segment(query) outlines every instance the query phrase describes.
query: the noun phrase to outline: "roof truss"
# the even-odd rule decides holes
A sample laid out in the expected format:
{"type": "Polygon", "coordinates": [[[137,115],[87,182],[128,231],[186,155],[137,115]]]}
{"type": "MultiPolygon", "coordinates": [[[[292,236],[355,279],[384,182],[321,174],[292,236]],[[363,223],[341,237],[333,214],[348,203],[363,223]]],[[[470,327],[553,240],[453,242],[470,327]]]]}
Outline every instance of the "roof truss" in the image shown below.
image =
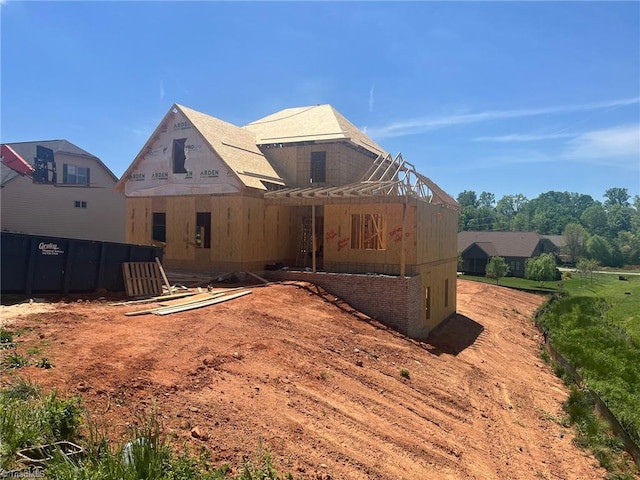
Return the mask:
{"type": "Polygon", "coordinates": [[[313,187],[285,189],[266,193],[265,198],[312,198],[335,197],[390,196],[407,196],[421,199],[430,203],[440,204],[459,211],[460,207],[456,201],[428,178],[418,173],[413,165],[403,159],[401,153],[394,157],[389,154],[379,155],[365,174],[360,182],[341,186],[327,187],[313,187]]]}

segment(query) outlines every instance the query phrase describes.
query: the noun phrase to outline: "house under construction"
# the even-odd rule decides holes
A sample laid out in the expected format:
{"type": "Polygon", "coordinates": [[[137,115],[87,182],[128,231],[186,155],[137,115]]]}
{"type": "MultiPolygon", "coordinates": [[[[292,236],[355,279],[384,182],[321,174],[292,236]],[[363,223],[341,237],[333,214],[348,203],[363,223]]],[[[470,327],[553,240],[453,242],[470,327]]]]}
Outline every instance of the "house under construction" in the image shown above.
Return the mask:
{"type": "Polygon", "coordinates": [[[164,246],[164,264],[171,269],[212,273],[271,270],[267,274],[277,278],[301,278],[317,284],[350,302],[354,307],[412,337],[424,339],[433,328],[456,311],[457,202],[400,156],[391,156],[329,105],[287,109],[240,127],[176,104],[171,108],[116,186],[125,192],[127,208],[126,242],[164,246]],[[273,270],[284,265],[288,270],[273,270]]]}

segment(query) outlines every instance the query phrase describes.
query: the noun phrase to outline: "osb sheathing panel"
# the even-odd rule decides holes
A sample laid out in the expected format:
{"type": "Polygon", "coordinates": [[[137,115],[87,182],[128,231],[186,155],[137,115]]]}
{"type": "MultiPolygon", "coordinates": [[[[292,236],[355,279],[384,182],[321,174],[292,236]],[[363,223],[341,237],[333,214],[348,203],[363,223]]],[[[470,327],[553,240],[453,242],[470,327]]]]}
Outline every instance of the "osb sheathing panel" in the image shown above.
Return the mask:
{"type": "Polygon", "coordinates": [[[421,265],[417,268],[422,278],[422,297],[421,320],[415,327],[418,330],[425,328],[430,331],[456,311],[456,281],[457,277],[456,268],[457,262],[455,258],[448,261],[435,265],[421,265]],[[430,294],[431,294],[430,319],[426,319],[426,291],[427,287],[431,287],[430,294]],[[445,302],[445,293],[448,293],[448,300],[445,302]],[[448,288],[445,286],[448,279],[448,288]]]}
{"type": "Polygon", "coordinates": [[[351,148],[344,142],[338,143],[320,143],[312,145],[296,146],[286,146],[279,148],[262,149],[263,153],[276,165],[276,170],[285,177],[288,186],[304,187],[309,186],[310,172],[310,160],[312,152],[326,152],[326,181],[317,185],[340,185],[360,181],[375,160],[351,148]]]}
{"type": "Polygon", "coordinates": [[[166,238],[167,242],[165,253],[169,258],[176,259],[190,259],[194,258],[195,244],[195,197],[168,197],[166,200],[166,238]]]}
{"type": "Polygon", "coordinates": [[[126,243],[141,244],[147,245],[151,244],[152,235],[151,234],[151,222],[152,202],[151,198],[126,198],[126,216],[125,239],[126,243]]]}
{"type": "MultiPolygon", "coordinates": [[[[403,245],[408,245],[415,241],[412,231],[403,229],[403,205],[399,203],[391,204],[385,203],[381,204],[359,204],[325,205],[325,230],[323,242],[324,261],[330,264],[340,264],[347,263],[380,266],[379,271],[385,271],[383,265],[400,265],[403,245]],[[385,220],[383,232],[386,248],[382,250],[368,250],[351,248],[351,220],[353,214],[378,214],[383,216],[385,220]]],[[[366,271],[372,270],[368,267],[366,271]]]]}
{"type": "Polygon", "coordinates": [[[457,213],[453,210],[438,205],[421,202],[418,204],[417,227],[417,253],[416,264],[422,264],[457,257],[457,213]]]}

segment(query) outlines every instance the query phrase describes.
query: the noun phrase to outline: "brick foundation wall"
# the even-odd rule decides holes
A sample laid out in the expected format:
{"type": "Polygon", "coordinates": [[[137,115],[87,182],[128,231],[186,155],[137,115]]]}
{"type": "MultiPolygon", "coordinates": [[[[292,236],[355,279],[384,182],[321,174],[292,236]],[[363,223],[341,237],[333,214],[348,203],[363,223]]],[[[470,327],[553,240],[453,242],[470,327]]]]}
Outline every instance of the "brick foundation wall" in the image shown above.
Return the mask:
{"type": "Polygon", "coordinates": [[[319,273],[292,271],[264,271],[261,275],[270,280],[274,281],[289,280],[310,282],[321,287],[330,293],[339,297],[361,312],[375,319],[401,333],[415,338],[427,336],[420,333],[416,336],[416,326],[420,324],[422,303],[421,298],[422,283],[419,275],[405,278],[383,275],[346,274],[321,272],[319,273]]]}

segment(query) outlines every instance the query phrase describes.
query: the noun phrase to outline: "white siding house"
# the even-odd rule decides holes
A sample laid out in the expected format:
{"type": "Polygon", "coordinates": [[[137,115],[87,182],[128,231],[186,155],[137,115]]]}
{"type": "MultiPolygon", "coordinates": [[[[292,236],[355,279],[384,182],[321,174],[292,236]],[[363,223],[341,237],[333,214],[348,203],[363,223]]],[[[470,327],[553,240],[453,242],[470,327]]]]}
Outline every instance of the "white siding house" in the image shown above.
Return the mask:
{"type": "Polygon", "coordinates": [[[100,159],[65,140],[48,141],[12,143],[6,144],[28,163],[34,166],[39,146],[52,151],[55,164],[55,176],[53,172],[53,163],[48,164],[50,170],[45,181],[36,174],[33,179],[28,176],[24,176],[2,163],[0,199],[1,209],[0,223],[2,231],[27,234],[115,242],[125,242],[125,195],[113,189],[118,179],[103,163],[100,159]]]}

